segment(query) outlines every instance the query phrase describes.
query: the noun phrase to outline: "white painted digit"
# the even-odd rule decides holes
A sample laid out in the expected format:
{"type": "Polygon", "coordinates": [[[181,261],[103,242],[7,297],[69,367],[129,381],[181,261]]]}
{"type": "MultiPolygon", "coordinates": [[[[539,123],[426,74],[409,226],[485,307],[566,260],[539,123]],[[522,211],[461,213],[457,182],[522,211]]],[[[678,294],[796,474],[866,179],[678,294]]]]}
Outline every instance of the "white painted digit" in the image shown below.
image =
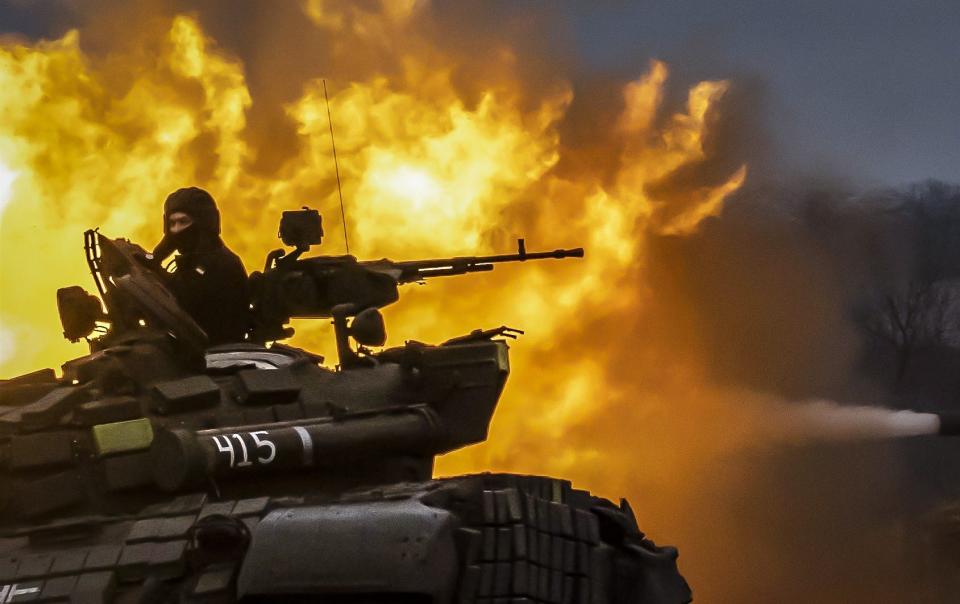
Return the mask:
{"type": "Polygon", "coordinates": [[[275,445],[272,441],[265,439],[260,439],[261,435],[268,435],[268,431],[257,431],[249,433],[251,436],[258,450],[265,447],[270,451],[266,456],[259,456],[256,460],[261,464],[269,464],[275,459],[277,450],[275,445]]]}
{"type": "Polygon", "coordinates": [[[240,443],[242,460],[236,464],[236,467],[246,467],[252,465],[252,463],[249,459],[247,448],[241,434],[235,434],[230,435],[240,443]]]}
{"type": "Polygon", "coordinates": [[[217,447],[220,452],[225,452],[229,454],[229,467],[233,468],[235,464],[235,453],[231,440],[230,442],[229,435],[223,436],[223,444],[219,439],[222,437],[218,435],[212,437],[217,447]]]}
{"type": "MultiPolygon", "coordinates": [[[[249,452],[243,437],[244,433],[231,433],[233,434],[217,435],[212,437],[218,451],[229,455],[229,468],[249,467],[253,464],[249,456],[249,452]],[[239,442],[239,456],[231,438],[239,442]]],[[[275,460],[277,452],[276,444],[263,436],[269,436],[269,431],[256,431],[247,433],[253,440],[257,451],[260,455],[255,459],[257,463],[263,465],[269,464],[275,460]]]]}

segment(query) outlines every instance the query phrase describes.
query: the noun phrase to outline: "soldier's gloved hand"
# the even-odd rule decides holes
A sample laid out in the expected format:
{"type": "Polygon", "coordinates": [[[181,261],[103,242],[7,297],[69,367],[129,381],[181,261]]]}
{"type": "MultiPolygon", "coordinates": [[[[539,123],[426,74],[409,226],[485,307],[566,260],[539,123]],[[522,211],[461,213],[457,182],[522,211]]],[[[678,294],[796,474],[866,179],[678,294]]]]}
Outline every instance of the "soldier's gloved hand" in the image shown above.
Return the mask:
{"type": "Polygon", "coordinates": [[[160,242],[155,247],[152,253],[144,252],[142,261],[145,262],[145,265],[157,271],[162,271],[162,262],[176,250],[176,246],[171,236],[167,233],[160,242]]]}
{"type": "Polygon", "coordinates": [[[132,258],[143,267],[155,272],[163,272],[162,259],[155,254],[146,251],[141,248],[136,250],[131,253],[132,258]]]}

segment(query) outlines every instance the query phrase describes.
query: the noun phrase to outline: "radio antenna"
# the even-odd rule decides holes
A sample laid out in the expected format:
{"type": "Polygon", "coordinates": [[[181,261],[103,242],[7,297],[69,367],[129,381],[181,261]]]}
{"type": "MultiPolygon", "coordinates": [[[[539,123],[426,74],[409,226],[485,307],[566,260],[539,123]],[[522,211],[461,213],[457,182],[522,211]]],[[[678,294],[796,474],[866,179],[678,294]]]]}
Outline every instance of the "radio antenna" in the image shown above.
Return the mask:
{"type": "Polygon", "coordinates": [[[345,217],[344,207],[337,155],[329,101],[325,79],[322,80],[328,118],[328,123],[330,131],[331,140],[337,183],[344,237],[346,249],[346,252],[349,256],[349,246],[347,228],[345,217]]]}

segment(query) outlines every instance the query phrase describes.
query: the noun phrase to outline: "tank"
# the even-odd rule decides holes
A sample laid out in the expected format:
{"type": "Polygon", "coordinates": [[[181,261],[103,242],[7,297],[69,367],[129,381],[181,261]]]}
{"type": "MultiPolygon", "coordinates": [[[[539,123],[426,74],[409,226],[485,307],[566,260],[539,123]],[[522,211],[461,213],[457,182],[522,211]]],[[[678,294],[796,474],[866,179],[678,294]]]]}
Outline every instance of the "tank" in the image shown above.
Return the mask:
{"type": "Polygon", "coordinates": [[[691,592],[677,569],[677,551],[646,539],[625,499],[616,504],[552,477],[487,473],[434,479],[433,457],[484,440],[510,370],[508,341],[520,332],[506,327],[475,331],[436,345],[413,342],[383,350],[386,334],[379,308],[397,301],[402,283],[492,269],[496,263],[583,256],[583,249],[528,253],[521,239],[517,254],[404,262],[358,260],[352,256],[302,256],[322,235],[319,213],[307,210],[284,213],[279,234],[292,251],[271,251],[263,270],[251,275],[253,327],[246,342],[208,348],[204,332],[180,309],[140,246],[93,231],[85,232],[85,251],[99,296],[73,286],[57,291],[65,338],[89,341],[90,354],[63,364],[61,375],[48,368],[0,382],[0,602],[221,602],[446,603],[450,602],[679,603],[691,601],[691,592]],[[337,345],[336,363],[280,342],[293,333],[286,325],[292,317],[332,318],[337,345]]]}

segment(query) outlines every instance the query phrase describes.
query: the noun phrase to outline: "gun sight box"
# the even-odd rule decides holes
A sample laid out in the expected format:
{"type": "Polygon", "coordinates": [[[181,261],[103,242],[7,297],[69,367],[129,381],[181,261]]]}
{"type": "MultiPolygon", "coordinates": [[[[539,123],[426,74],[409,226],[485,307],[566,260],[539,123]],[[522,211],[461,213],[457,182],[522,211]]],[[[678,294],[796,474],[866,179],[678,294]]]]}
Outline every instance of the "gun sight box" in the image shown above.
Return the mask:
{"type": "Polygon", "coordinates": [[[304,207],[302,210],[286,211],[282,213],[279,231],[279,237],[285,245],[298,248],[320,244],[323,235],[322,220],[318,210],[304,207]]]}

